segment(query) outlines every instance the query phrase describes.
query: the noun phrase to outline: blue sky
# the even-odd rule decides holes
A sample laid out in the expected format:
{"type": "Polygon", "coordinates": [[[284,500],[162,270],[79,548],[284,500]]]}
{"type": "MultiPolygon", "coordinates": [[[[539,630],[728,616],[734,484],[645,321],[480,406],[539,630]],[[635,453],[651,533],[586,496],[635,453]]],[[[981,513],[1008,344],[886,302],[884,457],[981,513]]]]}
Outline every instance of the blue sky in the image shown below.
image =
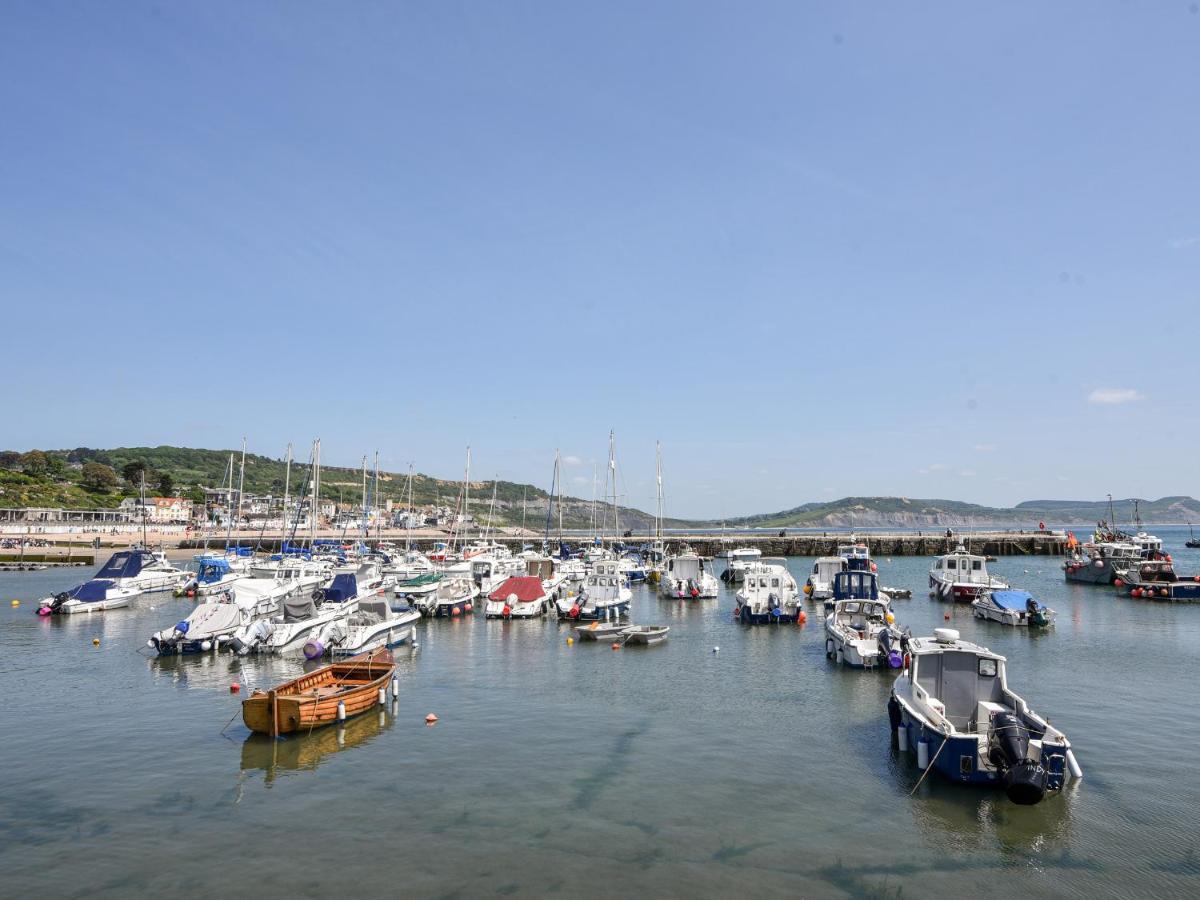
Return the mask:
{"type": "Polygon", "coordinates": [[[615,427],[627,503],[652,504],[654,440],[662,440],[670,514],[732,516],[849,494],[890,494],[1006,504],[1030,498],[1195,494],[1200,283],[1200,12],[1194,2],[1143,2],[966,4],[708,3],[5,4],[0,61],[0,290],[7,329],[2,445],[18,448],[166,444],[282,451],[322,436],[325,460],[350,464],[378,448],[387,465],[454,477],[470,442],[477,474],[548,484],[555,446],[579,462],[568,474],[582,495],[615,427]]]}

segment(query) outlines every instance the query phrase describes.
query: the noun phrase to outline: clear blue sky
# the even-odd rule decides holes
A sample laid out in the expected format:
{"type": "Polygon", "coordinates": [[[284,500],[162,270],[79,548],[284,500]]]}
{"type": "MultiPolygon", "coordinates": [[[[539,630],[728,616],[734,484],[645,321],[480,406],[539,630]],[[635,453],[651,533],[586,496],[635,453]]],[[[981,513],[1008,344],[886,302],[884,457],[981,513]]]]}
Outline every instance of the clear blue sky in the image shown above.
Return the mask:
{"type": "Polygon", "coordinates": [[[1200,330],[1200,13],[1195,2],[869,3],[5,3],[0,37],[0,268],[6,379],[0,444],[10,448],[174,444],[250,448],[274,456],[321,435],[327,461],[352,464],[378,447],[386,465],[454,477],[470,442],[478,474],[548,484],[554,447],[582,461],[568,473],[584,496],[613,426],[629,504],[652,504],[654,439],[663,441],[670,514],[737,515],[849,494],[894,494],[1006,504],[1028,499],[1200,493],[1196,479],[1200,330]]]}

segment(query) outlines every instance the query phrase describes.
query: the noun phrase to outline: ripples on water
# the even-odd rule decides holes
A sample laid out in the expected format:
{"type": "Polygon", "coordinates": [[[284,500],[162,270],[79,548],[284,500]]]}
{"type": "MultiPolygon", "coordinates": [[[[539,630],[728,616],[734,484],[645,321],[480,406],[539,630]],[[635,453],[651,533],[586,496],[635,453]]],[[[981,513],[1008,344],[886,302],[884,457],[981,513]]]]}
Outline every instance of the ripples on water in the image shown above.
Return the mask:
{"type": "MultiPolygon", "coordinates": [[[[1011,685],[1069,733],[1085,771],[1085,781],[1033,808],[1015,807],[998,792],[957,788],[932,777],[909,799],[920,773],[892,749],[885,710],[889,676],[838,670],[824,658],[820,618],[812,609],[808,626],[747,629],[730,621],[732,598],[683,605],[635,588],[635,618],[673,626],[665,646],[612,651],[606,644],[566,644],[568,629],[553,622],[423,622],[418,653],[400,650],[400,702],[336,728],[277,742],[250,735],[240,722],[240,697],[302,671],[301,661],[218,656],[157,660],[144,656],[147,635],[187,615],[191,602],[162,596],[142,598],[129,610],[45,621],[33,615],[34,599],[79,580],[80,570],[0,575],[0,674],[4,763],[0,770],[0,854],[6,894],[110,895],[178,889],[190,895],[324,893],[350,885],[371,895],[585,894],[880,896],[967,892],[985,895],[1194,894],[1200,891],[1200,782],[1191,765],[1200,736],[1200,706],[1195,685],[1200,608],[1119,599],[1106,589],[1064,584],[1056,559],[1009,557],[993,568],[1059,610],[1057,629],[1046,635],[1006,629],[925,599],[927,558],[878,559],[882,583],[913,588],[914,599],[894,602],[899,622],[927,634],[948,610],[961,633],[1009,656],[1011,685]],[[442,718],[434,728],[422,723],[430,710],[442,718]]],[[[1180,571],[1200,571],[1200,554],[1176,551],[1180,571]]],[[[1175,548],[1187,532],[1158,529],[1175,548]]],[[[791,567],[802,578],[810,562],[796,558],[791,567]]]]}

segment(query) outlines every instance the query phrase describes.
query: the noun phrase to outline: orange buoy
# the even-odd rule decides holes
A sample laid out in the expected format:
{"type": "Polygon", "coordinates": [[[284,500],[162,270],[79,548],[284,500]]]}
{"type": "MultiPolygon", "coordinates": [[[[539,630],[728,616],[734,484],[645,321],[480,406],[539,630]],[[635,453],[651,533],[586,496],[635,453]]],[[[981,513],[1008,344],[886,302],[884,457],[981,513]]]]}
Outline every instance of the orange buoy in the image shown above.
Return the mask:
{"type": "Polygon", "coordinates": [[[93,646],[98,647],[100,646],[100,639],[97,637],[93,637],[92,642],[93,646]]]}
{"type": "Polygon", "coordinates": [[[431,725],[435,723],[439,720],[437,715],[430,713],[425,717],[425,721],[427,725],[431,725]]]}
{"type": "Polygon", "coordinates": [[[451,610],[451,616],[454,617],[461,615],[461,610],[457,607],[453,607],[451,610]]]}
{"type": "Polygon", "coordinates": [[[1114,581],[1114,587],[1120,588],[1124,586],[1125,582],[1122,579],[1118,578],[1114,581]]]}
{"type": "Polygon", "coordinates": [[[797,617],[797,623],[801,625],[805,624],[807,620],[807,616],[805,610],[799,610],[797,617]]]}
{"type": "Polygon", "coordinates": [[[237,694],[240,690],[240,684],[236,682],[231,683],[229,687],[230,693],[237,694]]]}
{"type": "Polygon", "coordinates": [[[617,642],[614,642],[611,646],[614,651],[619,650],[621,645],[617,642]]]}

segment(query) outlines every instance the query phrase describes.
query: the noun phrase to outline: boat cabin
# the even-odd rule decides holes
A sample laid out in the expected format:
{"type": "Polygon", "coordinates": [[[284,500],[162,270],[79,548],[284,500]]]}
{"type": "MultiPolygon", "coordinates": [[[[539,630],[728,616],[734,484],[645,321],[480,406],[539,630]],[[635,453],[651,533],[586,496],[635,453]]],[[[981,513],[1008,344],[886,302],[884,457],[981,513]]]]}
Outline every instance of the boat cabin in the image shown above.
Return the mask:
{"type": "Polygon", "coordinates": [[[835,603],[832,615],[834,621],[849,629],[864,635],[888,627],[887,617],[890,611],[886,601],[854,600],[840,600],[835,603]]]}
{"type": "Polygon", "coordinates": [[[693,580],[698,582],[705,571],[705,558],[689,552],[669,559],[667,563],[667,571],[670,576],[681,581],[693,580]]]}
{"type": "Polygon", "coordinates": [[[1163,543],[1161,539],[1143,532],[1139,532],[1129,540],[1130,542],[1137,547],[1138,554],[1143,558],[1152,560],[1160,558],[1162,555],[1163,543]]]}
{"type": "Polygon", "coordinates": [[[196,582],[201,585],[218,583],[231,574],[232,570],[228,559],[222,556],[201,555],[194,558],[198,565],[196,577],[196,582]]]}
{"type": "Polygon", "coordinates": [[[868,570],[871,564],[869,549],[865,543],[838,544],[836,555],[845,560],[846,568],[850,570],[868,570]]]}
{"type": "Polygon", "coordinates": [[[1005,658],[983,647],[960,639],[954,629],[938,629],[935,637],[910,638],[908,645],[913,660],[906,676],[914,686],[913,696],[923,700],[958,732],[986,734],[990,727],[992,714],[1011,711],[1011,701],[1006,703],[1005,658]]]}
{"type": "Polygon", "coordinates": [[[830,584],[837,573],[848,570],[847,558],[840,556],[820,557],[814,562],[811,573],[814,581],[818,581],[823,584],[830,584]]]}
{"type": "Polygon", "coordinates": [[[1172,563],[1164,561],[1143,561],[1136,568],[1136,577],[1132,580],[1139,584],[1151,583],[1164,584],[1171,584],[1180,580],[1174,571],[1172,563]]]}
{"type": "Polygon", "coordinates": [[[847,600],[864,600],[879,601],[878,579],[876,574],[869,571],[843,571],[835,574],[833,582],[833,596],[835,603],[847,600]]]}
{"type": "Polygon", "coordinates": [[[760,559],[762,555],[762,551],[757,548],[734,548],[728,552],[727,557],[729,563],[738,562],[746,563],[756,561],[760,559]]]}
{"type": "Polygon", "coordinates": [[[145,568],[151,566],[157,561],[154,555],[150,551],[138,550],[116,552],[95,575],[94,579],[106,579],[111,580],[136,577],[145,568]]]}
{"type": "Polygon", "coordinates": [[[991,581],[987,568],[985,557],[968,553],[960,544],[954,552],[938,557],[931,568],[931,573],[941,581],[968,584],[990,585],[991,581]]]}

